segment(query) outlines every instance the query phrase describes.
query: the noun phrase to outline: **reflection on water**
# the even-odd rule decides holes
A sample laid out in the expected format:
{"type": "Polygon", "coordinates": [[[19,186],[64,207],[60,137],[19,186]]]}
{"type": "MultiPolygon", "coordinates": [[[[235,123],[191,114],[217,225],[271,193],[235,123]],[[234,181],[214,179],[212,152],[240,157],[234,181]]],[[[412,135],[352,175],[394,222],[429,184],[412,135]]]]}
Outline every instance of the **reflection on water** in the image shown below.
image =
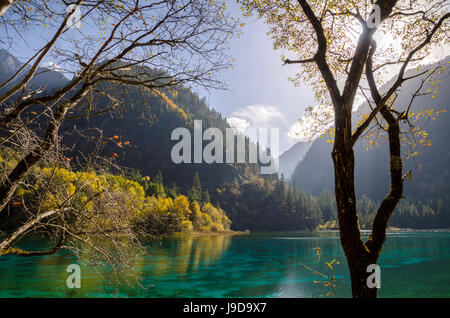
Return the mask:
{"type": "Polygon", "coordinates": [[[176,257],[182,262],[176,267],[178,268],[177,272],[181,274],[184,273],[197,271],[200,265],[204,268],[209,267],[217,262],[221,258],[224,253],[230,246],[231,238],[229,235],[221,235],[217,236],[199,236],[195,237],[191,236],[183,236],[176,238],[176,242],[174,242],[177,248],[176,257]]]}
{"type": "MultiPolygon", "coordinates": [[[[136,270],[144,287],[120,285],[118,296],[123,297],[325,297],[329,290],[313,282],[318,278],[301,265],[304,264],[319,271],[324,269],[314,256],[314,248],[319,246],[327,260],[335,259],[341,263],[336,266],[336,278],[344,280],[343,288],[337,291],[340,297],[350,297],[350,287],[345,259],[337,233],[258,233],[240,236],[177,236],[148,242],[148,254],[136,257],[136,270]]],[[[380,297],[450,297],[450,232],[437,233],[404,233],[389,235],[380,260],[382,272],[380,297]]],[[[70,252],[61,252],[53,256],[23,258],[8,256],[0,258],[0,297],[110,297],[114,292],[114,285],[100,277],[87,260],[81,260],[82,284],[81,290],[69,290],[65,283],[67,276],[66,269],[69,264],[79,262],[70,252]]],[[[29,248],[42,248],[42,241],[33,240],[26,242],[29,248]]]]}
{"type": "Polygon", "coordinates": [[[151,266],[152,272],[152,276],[163,276],[173,272],[181,276],[187,273],[198,271],[199,267],[205,269],[213,265],[220,260],[225,251],[229,248],[231,241],[231,236],[227,235],[209,236],[201,236],[179,235],[173,237],[167,238],[160,241],[153,241],[149,243],[149,251],[151,258],[141,256],[138,261],[138,266],[143,269],[140,271],[145,271],[147,266],[151,266]]]}

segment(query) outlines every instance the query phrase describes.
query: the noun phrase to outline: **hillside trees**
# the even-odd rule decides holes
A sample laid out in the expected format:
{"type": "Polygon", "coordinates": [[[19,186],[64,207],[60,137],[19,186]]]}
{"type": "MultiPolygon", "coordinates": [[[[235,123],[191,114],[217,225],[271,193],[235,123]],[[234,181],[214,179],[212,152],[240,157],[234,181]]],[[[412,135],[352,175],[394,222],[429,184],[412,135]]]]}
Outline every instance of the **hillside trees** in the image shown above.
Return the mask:
{"type": "MultiPolygon", "coordinates": [[[[20,46],[20,39],[32,38],[34,33],[46,28],[40,48],[30,54],[30,58],[8,79],[0,85],[0,126],[2,130],[0,145],[12,149],[16,156],[1,172],[0,195],[0,214],[8,207],[20,184],[28,182],[28,173],[45,159],[45,164],[58,165],[64,162],[63,150],[59,147],[59,128],[66,119],[86,118],[121,108],[121,96],[127,95],[127,88],[132,86],[158,93],[161,89],[187,85],[197,85],[208,88],[223,86],[216,76],[217,72],[229,66],[231,61],[224,53],[227,41],[234,33],[237,22],[226,15],[224,4],[203,0],[155,1],[119,1],[99,0],[95,1],[75,1],[69,8],[63,1],[50,1],[44,6],[41,1],[12,1],[9,7],[2,6],[0,25],[7,37],[3,40],[13,51],[20,46]],[[71,80],[50,91],[46,90],[46,82],[38,87],[30,85],[39,72],[51,71],[43,65],[46,58],[51,58],[56,69],[63,72],[71,80]],[[114,91],[102,90],[104,82],[114,86],[114,91]]],[[[30,208],[29,228],[6,245],[10,246],[48,217],[40,207],[35,209],[30,208]]],[[[54,211],[64,211],[68,200],[63,200],[54,211]]],[[[57,218],[62,216],[55,212],[52,216],[57,218]]],[[[66,236],[71,233],[62,229],[66,236]]]]}

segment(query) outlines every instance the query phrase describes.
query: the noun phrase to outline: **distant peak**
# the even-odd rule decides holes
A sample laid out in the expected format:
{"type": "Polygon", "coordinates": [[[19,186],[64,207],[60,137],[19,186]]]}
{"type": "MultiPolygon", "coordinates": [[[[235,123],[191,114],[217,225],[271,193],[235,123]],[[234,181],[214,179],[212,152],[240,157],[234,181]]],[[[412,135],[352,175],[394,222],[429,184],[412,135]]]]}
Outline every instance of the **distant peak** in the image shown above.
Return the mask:
{"type": "Polygon", "coordinates": [[[23,64],[13,55],[4,49],[0,49],[0,73],[13,73],[17,71],[23,64]]]}

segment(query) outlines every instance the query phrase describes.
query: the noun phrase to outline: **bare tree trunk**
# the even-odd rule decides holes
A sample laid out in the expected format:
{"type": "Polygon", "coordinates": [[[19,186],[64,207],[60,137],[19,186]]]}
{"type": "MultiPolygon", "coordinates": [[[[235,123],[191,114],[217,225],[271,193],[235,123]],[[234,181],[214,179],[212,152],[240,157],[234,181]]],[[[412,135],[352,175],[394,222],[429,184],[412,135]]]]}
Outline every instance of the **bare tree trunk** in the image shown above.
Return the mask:
{"type": "Polygon", "coordinates": [[[342,109],[342,111],[336,114],[336,130],[334,147],[332,155],[334,165],[335,177],[335,193],[336,197],[341,241],[348,263],[351,279],[353,297],[358,298],[373,298],[377,297],[377,289],[370,289],[367,285],[367,267],[375,262],[371,258],[369,252],[361,238],[356,207],[356,200],[354,178],[354,153],[351,135],[351,109],[350,105],[343,105],[336,109],[342,109]]]}
{"type": "Polygon", "coordinates": [[[381,113],[389,125],[388,132],[390,151],[390,161],[389,165],[391,180],[390,190],[381,204],[377,212],[373,222],[371,235],[366,243],[366,244],[370,251],[372,258],[378,259],[380,253],[383,245],[386,239],[386,230],[388,225],[388,221],[402,197],[403,193],[403,184],[404,180],[403,173],[403,164],[401,154],[400,129],[398,122],[387,108],[385,106],[381,111],[381,113]]]}
{"type": "Polygon", "coordinates": [[[370,274],[367,270],[368,266],[377,262],[386,238],[386,231],[389,219],[396,207],[402,196],[403,190],[402,160],[401,155],[400,130],[398,122],[385,105],[380,112],[389,125],[388,131],[390,151],[390,165],[391,187],[389,192],[381,204],[374,219],[371,235],[366,243],[362,242],[356,207],[356,200],[354,178],[354,152],[351,137],[351,120],[350,107],[339,107],[345,111],[336,114],[336,131],[334,148],[332,155],[335,173],[335,187],[341,243],[347,259],[350,272],[352,287],[352,295],[356,298],[377,298],[377,288],[368,288],[367,279],[370,274]]]}
{"type": "Polygon", "coordinates": [[[380,112],[384,119],[388,125],[389,152],[390,156],[389,168],[391,180],[390,181],[390,190],[379,207],[374,219],[372,226],[372,232],[366,243],[366,245],[369,250],[372,259],[378,260],[383,245],[386,239],[386,232],[389,219],[403,195],[403,163],[401,155],[401,148],[399,119],[396,119],[384,103],[380,94],[377,88],[373,73],[372,57],[376,49],[376,43],[374,40],[366,63],[366,72],[368,81],[372,96],[377,105],[381,106],[380,112]]]}
{"type": "Polygon", "coordinates": [[[14,1],[15,0],[0,0],[0,17],[2,17],[6,11],[7,11],[14,1]]]}
{"type": "Polygon", "coordinates": [[[91,84],[85,83],[81,89],[68,101],[58,105],[54,115],[46,131],[46,135],[44,141],[38,146],[31,151],[21,160],[17,164],[5,179],[0,186],[0,212],[4,209],[14,194],[19,184],[19,183],[29,170],[33,166],[46,155],[55,144],[57,140],[58,131],[60,124],[64,121],[67,111],[78,103],[86,94],[91,84]]]}

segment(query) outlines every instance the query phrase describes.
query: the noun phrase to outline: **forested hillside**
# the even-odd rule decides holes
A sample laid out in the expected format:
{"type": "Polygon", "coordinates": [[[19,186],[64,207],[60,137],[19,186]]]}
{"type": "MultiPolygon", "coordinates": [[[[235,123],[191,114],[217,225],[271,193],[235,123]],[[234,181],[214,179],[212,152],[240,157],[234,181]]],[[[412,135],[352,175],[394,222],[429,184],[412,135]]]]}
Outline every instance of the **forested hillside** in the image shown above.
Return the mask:
{"type": "MultiPolygon", "coordinates": [[[[103,143],[100,155],[111,158],[122,167],[140,171],[144,175],[155,176],[158,171],[162,172],[167,184],[174,183],[183,189],[188,189],[196,171],[198,171],[205,187],[213,189],[237,179],[243,181],[242,173],[250,168],[255,174],[258,170],[257,165],[197,164],[176,164],[171,161],[171,148],[179,141],[171,141],[172,130],[181,127],[186,127],[191,131],[193,148],[193,128],[194,120],[202,120],[203,131],[211,127],[220,129],[225,136],[225,131],[229,126],[221,115],[209,106],[206,100],[201,98],[189,88],[184,85],[179,85],[170,89],[150,90],[134,86],[118,87],[111,83],[101,84],[101,92],[95,98],[96,112],[87,106],[72,114],[60,129],[60,135],[63,136],[62,143],[67,149],[66,155],[74,165],[84,158],[81,154],[90,153],[98,146],[97,142],[100,137],[103,143]]],[[[30,84],[35,89],[42,88],[41,94],[47,94],[69,81],[61,73],[55,70],[42,68],[30,84]]],[[[3,50],[0,54],[0,80],[11,77],[23,64],[15,57],[3,50]]],[[[31,108],[23,116],[32,116],[38,111],[39,105],[31,108]]],[[[88,105],[88,97],[80,103],[88,105]]],[[[148,69],[148,73],[155,72],[148,69]]]]}
{"type": "MultiPolygon", "coordinates": [[[[450,172],[448,163],[450,158],[449,130],[450,120],[450,93],[447,88],[450,83],[447,72],[443,72],[441,76],[436,76],[435,82],[441,80],[437,89],[431,85],[432,81],[425,84],[424,91],[434,93],[429,95],[419,96],[412,105],[413,112],[418,115],[427,110],[441,111],[436,119],[426,117],[417,123],[427,134],[427,145],[417,143],[417,147],[412,151],[409,143],[403,145],[403,154],[405,158],[405,172],[412,171],[411,177],[405,182],[404,196],[407,198],[400,205],[390,221],[392,225],[417,228],[444,227],[450,227],[450,200],[449,196],[450,184],[450,172]]],[[[388,143],[383,134],[378,137],[366,138],[355,145],[356,171],[356,187],[358,197],[370,202],[371,208],[362,209],[361,213],[367,215],[372,214],[376,205],[387,193],[389,189],[389,156],[388,143]]],[[[297,190],[303,189],[318,197],[324,191],[334,191],[334,177],[333,166],[331,157],[332,145],[326,141],[330,138],[326,136],[314,141],[309,151],[296,168],[294,174],[297,190]]],[[[416,91],[420,84],[419,78],[408,82],[403,86],[396,103],[408,105],[412,94],[416,91]]],[[[367,104],[363,104],[356,113],[354,125],[369,109],[367,104]]],[[[438,63],[445,67],[450,62],[448,58],[438,63]]],[[[417,75],[417,70],[411,70],[408,75],[417,75]]]]}
{"type": "MultiPolygon", "coordinates": [[[[143,91],[131,87],[120,98],[122,105],[116,110],[104,115],[68,121],[61,127],[66,136],[63,141],[66,146],[74,150],[71,156],[76,157],[79,152],[85,153],[90,151],[96,144],[87,142],[82,135],[94,138],[99,133],[90,129],[98,126],[106,143],[101,154],[109,158],[114,157],[115,161],[122,166],[140,171],[144,175],[154,176],[158,171],[162,172],[168,184],[175,183],[182,189],[188,188],[196,171],[199,173],[205,187],[212,189],[241,177],[239,172],[232,166],[225,164],[174,164],[171,157],[172,147],[179,141],[171,141],[171,135],[173,130],[180,127],[187,127],[192,132],[192,147],[194,140],[193,125],[195,120],[202,120],[204,130],[210,127],[216,127],[225,133],[227,126],[226,122],[219,113],[209,108],[205,100],[201,99],[188,88],[180,86],[172,90],[162,90],[158,93],[143,91]]],[[[113,87],[104,87],[107,92],[113,87]]]]}

